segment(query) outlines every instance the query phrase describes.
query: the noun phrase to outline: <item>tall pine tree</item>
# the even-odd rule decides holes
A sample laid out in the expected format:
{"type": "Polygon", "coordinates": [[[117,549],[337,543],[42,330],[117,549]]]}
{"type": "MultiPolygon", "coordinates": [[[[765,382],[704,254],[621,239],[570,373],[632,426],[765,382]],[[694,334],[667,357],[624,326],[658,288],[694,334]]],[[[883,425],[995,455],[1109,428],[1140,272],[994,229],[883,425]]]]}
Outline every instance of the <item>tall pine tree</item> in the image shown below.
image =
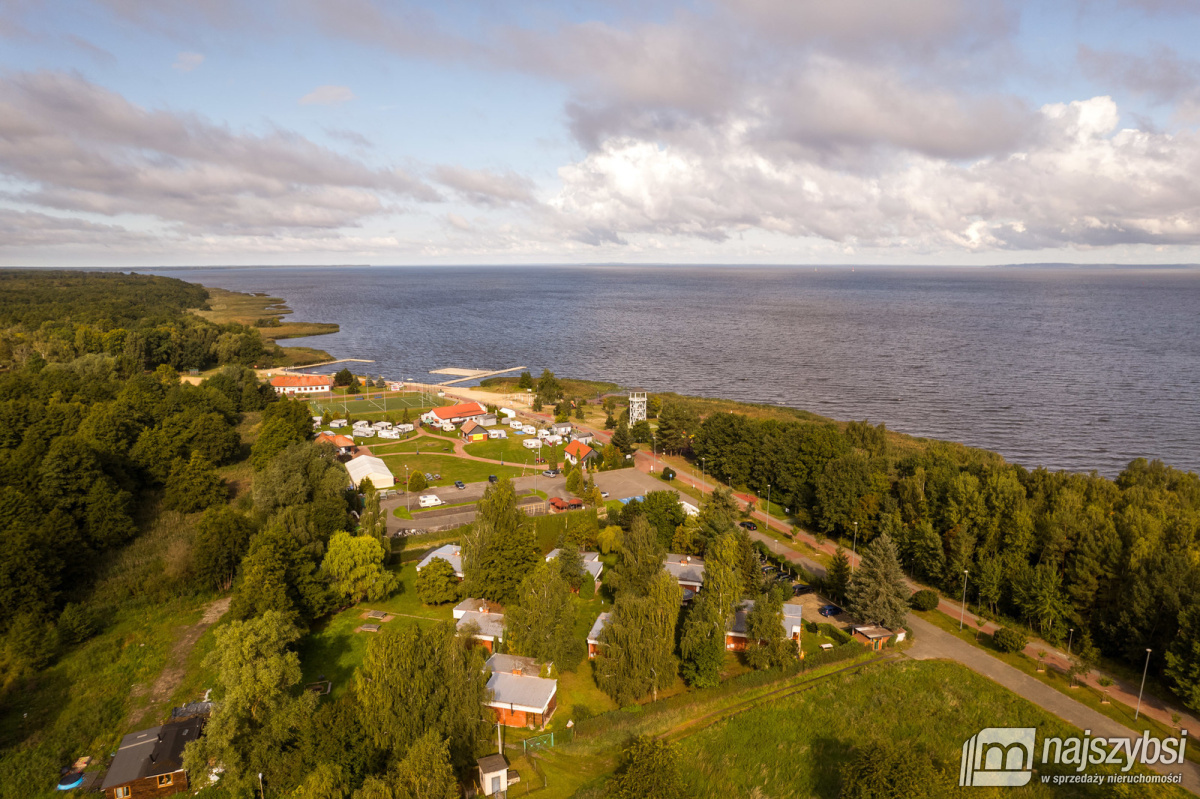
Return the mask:
{"type": "Polygon", "coordinates": [[[848,608],[852,615],[864,623],[880,624],[890,629],[902,626],[907,614],[909,591],[899,561],[896,548],[890,537],[885,532],[869,544],[851,579],[846,593],[848,608]]]}

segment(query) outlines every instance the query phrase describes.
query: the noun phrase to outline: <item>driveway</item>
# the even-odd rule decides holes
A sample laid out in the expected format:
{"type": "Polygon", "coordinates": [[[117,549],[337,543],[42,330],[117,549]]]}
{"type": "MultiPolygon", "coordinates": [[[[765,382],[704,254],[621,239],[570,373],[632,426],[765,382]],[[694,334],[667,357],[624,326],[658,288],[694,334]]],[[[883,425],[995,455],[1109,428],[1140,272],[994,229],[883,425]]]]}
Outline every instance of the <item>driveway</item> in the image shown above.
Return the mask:
{"type": "MultiPolygon", "coordinates": [[[[407,506],[409,499],[402,490],[380,503],[387,520],[387,530],[389,535],[403,534],[410,530],[421,529],[432,531],[448,529],[473,522],[476,514],[476,505],[490,484],[486,481],[466,484],[466,489],[458,489],[453,486],[432,488],[412,493],[411,502],[415,518],[411,520],[398,518],[392,511],[407,506]],[[417,497],[423,495],[436,495],[448,504],[473,503],[459,507],[434,509],[422,512],[417,506],[417,497]]],[[[550,497],[568,497],[563,477],[550,478],[539,475],[513,479],[520,506],[536,505],[544,501],[532,494],[534,490],[545,492],[550,497]]]]}

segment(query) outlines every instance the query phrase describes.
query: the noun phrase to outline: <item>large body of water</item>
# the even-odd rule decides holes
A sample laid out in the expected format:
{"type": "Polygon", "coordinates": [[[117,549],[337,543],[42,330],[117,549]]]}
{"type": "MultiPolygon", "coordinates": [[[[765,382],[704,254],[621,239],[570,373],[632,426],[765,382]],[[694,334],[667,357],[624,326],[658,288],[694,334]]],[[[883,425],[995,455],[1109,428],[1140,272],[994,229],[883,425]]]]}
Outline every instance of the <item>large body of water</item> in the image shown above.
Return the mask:
{"type": "Polygon", "coordinates": [[[1038,268],[937,269],[601,267],[261,268],[166,270],[158,272],[209,285],[286,297],[297,321],[337,322],[340,333],[292,342],[377,362],[367,370],[393,378],[428,379],[428,370],[446,367],[494,369],[523,365],[573,377],[611,380],[626,386],[793,406],[839,419],[868,419],[906,433],[958,441],[997,451],[1015,463],[1114,475],[1134,457],[1158,458],[1181,468],[1200,471],[1200,270],[1094,270],[1038,268]]]}

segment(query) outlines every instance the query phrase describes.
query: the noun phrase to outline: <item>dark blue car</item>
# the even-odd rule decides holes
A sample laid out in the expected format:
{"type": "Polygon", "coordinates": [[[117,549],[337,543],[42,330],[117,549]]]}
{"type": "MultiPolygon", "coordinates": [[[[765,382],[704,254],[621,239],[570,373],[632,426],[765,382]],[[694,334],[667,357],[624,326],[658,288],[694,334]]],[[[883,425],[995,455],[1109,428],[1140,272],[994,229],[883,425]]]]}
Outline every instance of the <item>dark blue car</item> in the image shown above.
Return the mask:
{"type": "Polygon", "coordinates": [[[827,617],[836,616],[842,612],[838,606],[831,604],[823,606],[818,611],[820,615],[827,617]]]}

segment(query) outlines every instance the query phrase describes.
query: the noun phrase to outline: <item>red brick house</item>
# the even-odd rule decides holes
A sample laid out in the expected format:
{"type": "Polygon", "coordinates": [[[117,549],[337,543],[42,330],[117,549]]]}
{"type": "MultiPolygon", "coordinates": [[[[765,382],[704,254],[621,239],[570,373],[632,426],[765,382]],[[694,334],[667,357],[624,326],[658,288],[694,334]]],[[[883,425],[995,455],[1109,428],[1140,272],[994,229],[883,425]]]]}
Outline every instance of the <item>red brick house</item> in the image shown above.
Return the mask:
{"type": "Polygon", "coordinates": [[[498,721],[502,726],[544,728],[551,718],[556,708],[557,680],[540,677],[542,666],[535,659],[508,655],[496,654],[489,659],[485,667],[491,672],[487,685],[491,699],[484,704],[493,710],[498,721]]]}
{"type": "Polygon", "coordinates": [[[470,598],[458,604],[453,611],[453,617],[457,620],[456,627],[460,633],[473,627],[472,637],[477,641],[489,652],[494,652],[497,645],[504,637],[504,611],[502,607],[486,600],[470,598]]]}
{"type": "MultiPolygon", "coordinates": [[[[746,633],[746,622],[748,614],[755,604],[754,600],[745,600],[736,612],[726,632],[725,641],[726,649],[732,651],[744,651],[749,644],[749,638],[746,633]]],[[[796,604],[784,603],[781,636],[800,642],[802,630],[801,606],[796,604]]]]}
{"type": "Polygon", "coordinates": [[[183,751],[186,744],[199,738],[205,722],[204,717],[194,717],[129,734],[123,738],[101,786],[108,799],[136,799],[140,797],[164,797],[189,790],[189,781],[183,769],[183,751]]]}

